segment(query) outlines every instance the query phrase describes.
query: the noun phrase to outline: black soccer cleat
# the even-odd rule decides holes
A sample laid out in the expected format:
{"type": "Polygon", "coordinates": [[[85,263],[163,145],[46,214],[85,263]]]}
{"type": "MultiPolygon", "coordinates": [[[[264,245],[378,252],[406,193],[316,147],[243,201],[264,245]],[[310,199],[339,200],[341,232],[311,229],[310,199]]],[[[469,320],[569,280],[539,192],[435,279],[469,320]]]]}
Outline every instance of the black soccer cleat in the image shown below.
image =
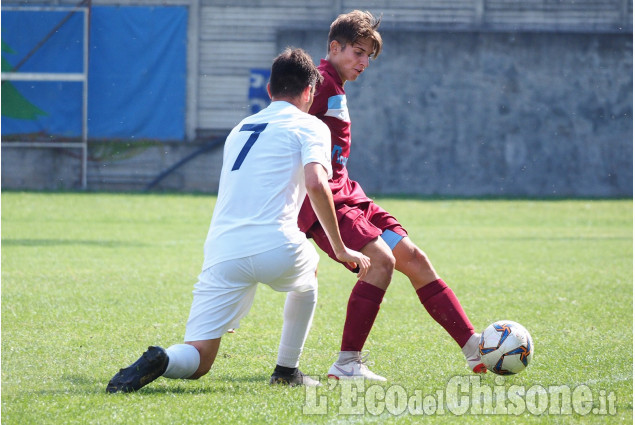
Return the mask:
{"type": "Polygon", "coordinates": [[[136,391],[155,380],[163,374],[167,368],[168,364],[168,357],[166,351],[162,348],[158,346],[150,346],[146,352],[135,362],[131,365],[121,370],[111,379],[106,388],[106,392],[110,393],[123,392],[131,392],[136,391]]]}
{"type": "Polygon", "coordinates": [[[308,386],[313,387],[321,385],[319,381],[315,380],[308,376],[302,373],[299,369],[295,368],[291,371],[291,369],[278,366],[277,365],[270,379],[270,385],[286,385],[291,387],[298,386],[308,386]]]}

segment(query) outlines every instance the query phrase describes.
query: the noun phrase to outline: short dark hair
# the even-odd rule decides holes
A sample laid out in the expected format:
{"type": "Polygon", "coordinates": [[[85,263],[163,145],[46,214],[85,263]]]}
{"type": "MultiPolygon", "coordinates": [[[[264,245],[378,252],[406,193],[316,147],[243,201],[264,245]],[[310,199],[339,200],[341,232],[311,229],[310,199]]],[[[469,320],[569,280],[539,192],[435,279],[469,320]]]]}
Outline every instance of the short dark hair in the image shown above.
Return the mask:
{"type": "Polygon", "coordinates": [[[372,57],[376,59],[382,50],[383,42],[381,36],[377,29],[381,22],[381,17],[377,18],[367,11],[354,10],[348,13],[339,15],[331,25],[328,40],[327,52],[330,50],[330,44],[333,40],[337,40],[343,47],[347,44],[353,45],[360,39],[368,39],[372,41],[373,45],[373,52],[372,57]]]}
{"type": "Polygon", "coordinates": [[[307,86],[315,87],[317,83],[321,83],[323,78],[314,64],[310,55],[300,48],[287,47],[282,53],[275,58],[271,69],[270,84],[271,95],[280,97],[282,96],[295,97],[300,95],[307,86]]]}

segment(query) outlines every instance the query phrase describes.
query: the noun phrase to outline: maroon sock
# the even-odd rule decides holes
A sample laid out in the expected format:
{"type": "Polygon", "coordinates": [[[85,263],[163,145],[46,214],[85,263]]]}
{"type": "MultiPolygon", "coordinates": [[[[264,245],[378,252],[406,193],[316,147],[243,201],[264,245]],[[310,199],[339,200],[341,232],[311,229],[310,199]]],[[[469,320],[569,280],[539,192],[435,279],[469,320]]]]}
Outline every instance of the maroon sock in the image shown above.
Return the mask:
{"type": "Polygon", "coordinates": [[[348,304],[342,339],[341,351],[361,351],[369,334],[379,310],[381,302],[386,291],[382,289],[360,280],[356,284],[351,293],[348,304]]]}
{"type": "Polygon", "coordinates": [[[462,348],[474,332],[474,328],[464,311],[459,301],[452,290],[440,278],[420,288],[416,291],[421,302],[428,312],[450,335],[462,348]]]}

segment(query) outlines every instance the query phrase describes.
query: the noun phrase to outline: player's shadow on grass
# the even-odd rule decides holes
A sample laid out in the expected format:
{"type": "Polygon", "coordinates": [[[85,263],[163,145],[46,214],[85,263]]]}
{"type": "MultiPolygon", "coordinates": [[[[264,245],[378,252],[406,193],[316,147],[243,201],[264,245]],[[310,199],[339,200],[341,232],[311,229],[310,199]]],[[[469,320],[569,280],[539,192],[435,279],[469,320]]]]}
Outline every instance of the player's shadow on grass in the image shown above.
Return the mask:
{"type": "MultiPolygon", "coordinates": [[[[236,386],[242,383],[246,385],[257,384],[268,388],[270,376],[264,373],[256,375],[226,378],[228,377],[203,377],[198,380],[175,380],[164,378],[160,378],[135,393],[140,395],[147,394],[205,394],[234,393],[236,390],[236,386]]],[[[108,383],[108,378],[101,381],[96,381],[92,378],[80,375],[63,375],[64,380],[71,383],[73,387],[58,391],[43,390],[38,393],[43,394],[57,394],[61,393],[70,394],[84,394],[88,392],[101,393],[106,393],[106,387],[108,383]]]]}
{"type": "Polygon", "coordinates": [[[59,246],[73,246],[77,245],[84,246],[109,247],[113,248],[122,247],[138,247],[147,246],[149,245],[137,242],[131,242],[107,240],[83,240],[71,239],[67,240],[63,239],[1,239],[2,246],[38,247],[59,246]]]}
{"type": "Polygon", "coordinates": [[[235,378],[209,378],[206,383],[204,377],[197,381],[179,380],[172,380],[161,378],[136,392],[138,395],[149,394],[185,394],[189,395],[198,394],[216,394],[227,393],[234,394],[236,391],[236,387],[243,383],[247,385],[256,384],[263,387],[269,387],[269,375],[262,374],[235,378]]]}

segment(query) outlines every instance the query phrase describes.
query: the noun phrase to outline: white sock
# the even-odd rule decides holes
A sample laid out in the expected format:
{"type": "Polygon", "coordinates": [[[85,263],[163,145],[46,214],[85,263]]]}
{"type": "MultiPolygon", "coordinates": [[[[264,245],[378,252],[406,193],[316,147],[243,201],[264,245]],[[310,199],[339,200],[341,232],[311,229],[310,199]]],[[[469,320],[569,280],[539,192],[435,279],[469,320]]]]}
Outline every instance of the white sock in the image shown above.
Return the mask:
{"type": "Polygon", "coordinates": [[[284,319],[277,361],[278,365],[286,367],[294,368],[298,367],[300,356],[311,325],[317,300],[317,288],[304,292],[288,292],[284,309],[284,319]]]}
{"type": "Polygon", "coordinates": [[[198,351],[194,346],[187,344],[178,344],[168,347],[166,350],[169,360],[167,368],[163,375],[164,377],[172,379],[183,379],[188,378],[194,374],[198,368],[200,363],[200,355],[198,351]]]}
{"type": "Polygon", "coordinates": [[[471,336],[462,348],[462,351],[466,357],[468,357],[473,356],[475,351],[478,349],[478,345],[480,340],[480,334],[476,334],[471,335],[471,336]]]}

